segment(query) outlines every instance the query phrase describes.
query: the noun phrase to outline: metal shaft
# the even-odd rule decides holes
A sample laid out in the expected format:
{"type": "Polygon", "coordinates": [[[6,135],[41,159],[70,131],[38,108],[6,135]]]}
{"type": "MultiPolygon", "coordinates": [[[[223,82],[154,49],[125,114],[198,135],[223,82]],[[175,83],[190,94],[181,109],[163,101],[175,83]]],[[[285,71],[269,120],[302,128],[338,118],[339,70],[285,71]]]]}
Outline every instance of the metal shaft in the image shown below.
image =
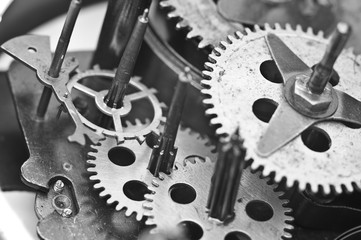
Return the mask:
{"type": "Polygon", "coordinates": [[[121,59],[114,78],[110,89],[105,99],[105,103],[110,107],[115,108],[122,106],[126,90],[132,75],[135,64],[144,36],[148,23],[148,9],[144,9],[143,15],[139,16],[138,21],[135,26],[132,33],[131,38],[128,43],[121,59]]]}
{"type": "MultiPolygon", "coordinates": [[[[57,44],[57,45],[50,67],[48,71],[48,75],[53,78],[57,78],[61,69],[70,40],[74,27],[77,18],[80,10],[82,1],[80,0],[72,0],[69,8],[63,28],[57,44]]],[[[51,89],[47,87],[44,87],[38,106],[37,111],[37,117],[43,118],[47,110],[52,93],[51,89]]]]}
{"type": "Polygon", "coordinates": [[[153,150],[148,167],[148,168],[153,175],[157,177],[159,176],[159,172],[163,172],[168,174],[172,171],[174,163],[177,150],[174,146],[178,130],[180,123],[186,97],[187,93],[187,88],[192,78],[190,73],[190,69],[187,67],[184,72],[179,75],[179,80],[176,87],[175,92],[173,96],[165,125],[164,131],[153,150]]]}
{"type": "Polygon", "coordinates": [[[337,26],[328,45],[325,53],[321,61],[316,65],[314,70],[308,83],[308,87],[311,92],[317,94],[321,94],[325,88],[331,76],[334,64],[345,46],[348,39],[351,33],[351,28],[348,24],[341,22],[337,26]]]}
{"type": "Polygon", "coordinates": [[[101,69],[110,69],[112,70],[117,67],[126,46],[129,40],[139,15],[143,14],[144,10],[150,7],[151,0],[108,0],[108,5],[98,42],[92,61],[92,65],[99,65],[101,69]]]}
{"type": "Polygon", "coordinates": [[[218,159],[215,166],[213,178],[212,176],[210,191],[208,198],[207,206],[209,217],[223,222],[234,217],[234,210],[242,173],[244,167],[246,151],[243,146],[243,141],[238,134],[238,128],[237,131],[233,134],[228,142],[220,143],[218,159]]]}

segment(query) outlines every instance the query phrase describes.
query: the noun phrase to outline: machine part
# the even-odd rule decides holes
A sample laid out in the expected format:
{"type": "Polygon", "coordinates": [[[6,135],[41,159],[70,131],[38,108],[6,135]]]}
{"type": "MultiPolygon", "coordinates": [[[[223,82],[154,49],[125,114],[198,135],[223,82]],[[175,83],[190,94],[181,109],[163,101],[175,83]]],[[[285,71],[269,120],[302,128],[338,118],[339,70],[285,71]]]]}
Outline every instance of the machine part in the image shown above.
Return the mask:
{"type": "Polygon", "coordinates": [[[189,28],[190,30],[186,38],[200,38],[200,41],[198,45],[199,48],[203,48],[209,46],[214,47],[218,46],[218,43],[225,38],[225,36],[232,34],[237,30],[242,31],[244,27],[240,24],[231,22],[224,18],[218,13],[216,4],[211,0],[186,0],[188,1],[180,0],[162,0],[160,3],[161,7],[168,8],[172,8],[172,11],[168,15],[169,18],[182,18],[175,27],[179,28],[189,28]]]}
{"type": "Polygon", "coordinates": [[[102,113],[112,118],[114,126],[114,130],[102,127],[92,122],[79,113],[77,113],[82,123],[90,129],[94,130],[97,134],[115,137],[118,142],[122,142],[126,139],[136,139],[141,143],[145,140],[145,136],[152,132],[158,133],[158,127],[163,119],[162,114],[162,105],[154,95],[156,91],[155,89],[150,89],[141,83],[139,77],[133,77],[129,83],[129,88],[134,88],[135,92],[125,95],[122,108],[114,108],[108,107],[104,100],[104,99],[108,92],[107,90],[98,91],[87,86],[84,80],[94,78],[91,80],[97,80],[97,78],[109,79],[113,79],[115,75],[114,71],[94,69],[92,70],[88,70],[84,72],[79,72],[72,77],[67,85],[67,88],[70,93],[75,89],[95,100],[96,107],[102,113]],[[130,129],[123,125],[122,118],[128,116],[133,109],[134,112],[133,106],[135,102],[146,101],[151,105],[152,119],[148,125],[144,125],[142,129],[138,128],[138,130],[130,129]]]}
{"type": "MultiPolygon", "coordinates": [[[[87,162],[92,166],[88,168],[88,172],[96,175],[91,175],[89,179],[100,182],[94,184],[94,188],[101,189],[100,196],[103,197],[110,196],[107,200],[108,204],[116,204],[116,210],[119,211],[126,208],[125,214],[129,217],[132,213],[136,213],[136,219],[141,221],[145,210],[142,205],[145,203],[144,193],[153,193],[147,188],[151,183],[155,181],[153,176],[147,168],[152,149],[149,145],[154,145],[156,136],[148,136],[146,143],[141,144],[134,140],[127,140],[121,144],[117,144],[115,140],[111,138],[107,138],[96,145],[92,145],[92,150],[88,154],[90,158],[87,162]]],[[[176,143],[179,148],[176,160],[181,161],[189,156],[195,155],[207,159],[207,156],[211,155],[211,147],[207,145],[208,141],[203,139],[197,134],[192,133],[189,129],[183,129],[181,128],[176,139],[176,143]]]]}
{"type": "Polygon", "coordinates": [[[58,78],[53,78],[48,75],[49,63],[51,62],[50,37],[25,35],[11,39],[2,45],[1,47],[4,51],[30,68],[36,71],[37,76],[41,83],[46,86],[51,87],[58,101],[65,106],[75,125],[75,132],[68,137],[69,141],[78,143],[84,146],[85,142],[85,135],[94,143],[98,141],[101,137],[101,136],[85,126],[83,124],[69,95],[70,95],[66,85],[69,80],[71,74],[78,66],[77,60],[73,57],[65,58],[62,70],[59,74],[58,78]]]}
{"type": "MultiPolygon", "coordinates": [[[[57,119],[55,117],[59,103],[54,97],[51,99],[48,112],[49,118],[40,122],[33,117],[37,107],[38,98],[42,91],[42,85],[35,81],[36,75],[31,69],[18,62],[14,62],[10,67],[8,74],[20,124],[29,150],[30,157],[21,168],[22,179],[26,184],[39,191],[36,198],[36,211],[39,217],[37,232],[44,239],[118,239],[122,237],[129,239],[136,239],[142,226],[135,218],[125,216],[124,212],[116,212],[99,197],[99,192],[93,190],[93,184],[89,181],[89,177],[86,173],[87,166],[85,157],[89,150],[88,144],[84,147],[74,143],[69,143],[67,136],[73,131],[74,127],[70,118],[64,115],[57,119]],[[64,188],[60,195],[66,195],[72,202],[72,213],[70,217],[62,217],[53,207],[53,197],[60,194],[53,190],[53,184],[60,179],[64,184],[64,188]]],[[[82,61],[81,69],[88,64],[88,61],[82,61]]],[[[75,56],[82,58],[81,54],[75,56]]]]}
{"type": "Polygon", "coordinates": [[[219,143],[219,152],[210,186],[207,204],[208,214],[210,218],[216,219],[222,222],[226,222],[234,217],[234,211],[243,170],[245,166],[245,161],[246,149],[243,148],[243,139],[238,134],[238,128],[235,133],[228,139],[224,142],[219,143]]]}
{"type": "MultiPolygon", "coordinates": [[[[54,79],[54,80],[59,77],[59,73],[62,67],[68,47],[73,30],[80,10],[82,2],[81,0],[72,0],[69,7],[61,34],[58,41],[55,52],[48,70],[48,76],[54,79]]],[[[50,99],[52,94],[52,90],[46,86],[45,86],[42,93],[37,110],[37,115],[41,120],[45,116],[50,99]]]]}
{"type": "Polygon", "coordinates": [[[164,129],[157,141],[157,143],[154,147],[149,161],[148,168],[147,168],[155,177],[159,177],[159,172],[170,174],[173,169],[175,160],[177,153],[177,149],[174,144],[176,139],[178,130],[180,123],[184,107],[185,100],[187,95],[189,82],[191,81],[190,69],[186,67],[185,71],[178,76],[178,80],[174,94],[171,103],[170,107],[165,124],[164,129]]]}
{"type": "MultiPolygon", "coordinates": [[[[278,109],[283,109],[280,114],[295,110],[286,103],[283,94],[283,77],[277,67],[266,41],[266,36],[273,33],[296,55],[309,66],[316,64],[324,53],[328,40],[324,38],[321,31],[318,35],[313,35],[312,28],[305,32],[299,27],[294,30],[287,24],[285,30],[278,25],[273,29],[266,24],[264,31],[256,26],[256,31],[247,30],[247,36],[238,32],[236,38],[230,36],[227,42],[222,42],[220,48],[216,48],[210,58],[212,62],[206,63],[205,80],[201,82],[207,87],[202,91],[206,96],[204,102],[210,108],[205,112],[214,117],[210,122],[220,127],[216,130],[218,135],[230,134],[239,126],[240,135],[244,137],[247,150],[247,159],[253,159],[252,168],[257,169],[264,165],[263,174],[267,176],[274,172],[276,183],[285,178],[288,188],[297,183],[300,190],[311,189],[312,192],[337,193],[352,191],[360,184],[361,173],[358,159],[361,154],[358,144],[360,137],[360,125],[330,121],[318,123],[304,131],[297,137],[286,145],[267,157],[260,157],[257,153],[257,143],[264,135],[273,114],[278,109]]],[[[334,68],[342,79],[333,88],[339,93],[344,90],[353,97],[346,94],[337,95],[342,97],[346,96],[350,103],[345,106],[339,106],[337,111],[342,115],[342,111],[350,112],[348,105],[359,108],[359,101],[352,97],[360,98],[358,79],[361,73],[360,56],[356,57],[351,50],[345,51],[339,56],[334,68]]],[[[281,123],[296,127],[307,118],[301,117],[297,119],[288,119],[281,123]]],[[[283,130],[272,137],[276,141],[279,134],[288,134],[283,130]]],[[[335,113],[329,120],[339,120],[335,113]]],[[[288,58],[283,58],[286,64],[288,58]]],[[[358,122],[357,116],[352,116],[358,122]]],[[[356,112],[361,110],[351,109],[356,112]]]]}
{"type": "Polygon", "coordinates": [[[213,172],[215,165],[207,160],[203,162],[199,159],[192,162],[185,160],[183,164],[179,162],[176,164],[176,168],[171,175],[163,175],[163,181],[152,182],[152,190],[156,193],[144,195],[148,202],[143,206],[148,210],[144,213],[148,216],[146,223],[148,225],[156,225],[156,228],[151,231],[155,233],[163,232],[178,226],[183,229],[189,239],[231,239],[235,238],[256,240],[271,239],[291,238],[289,231],[293,228],[289,223],[293,218],[287,215],[292,211],[284,205],[288,202],[279,198],[284,194],[280,192],[275,192],[275,186],[267,184],[267,179],[261,179],[259,172],[252,174],[249,168],[244,169],[238,192],[234,218],[223,223],[214,219],[209,219],[206,209],[208,192],[213,172]]]}
{"type": "Polygon", "coordinates": [[[120,1],[116,0],[108,0],[108,5],[98,42],[92,61],[92,65],[99,65],[103,69],[113,70],[118,64],[128,42],[135,24],[137,22],[138,16],[142,14],[146,8],[150,8],[151,0],[124,0],[120,1]]]}
{"type": "Polygon", "coordinates": [[[134,67],[139,53],[140,48],[142,44],[145,32],[149,21],[148,17],[149,9],[145,9],[142,15],[140,15],[136,23],[132,32],[131,38],[126,47],[122,56],[114,77],[111,87],[109,91],[104,100],[108,107],[115,108],[119,108],[123,107],[124,103],[123,103],[126,90],[130,80],[133,74],[134,67]]]}

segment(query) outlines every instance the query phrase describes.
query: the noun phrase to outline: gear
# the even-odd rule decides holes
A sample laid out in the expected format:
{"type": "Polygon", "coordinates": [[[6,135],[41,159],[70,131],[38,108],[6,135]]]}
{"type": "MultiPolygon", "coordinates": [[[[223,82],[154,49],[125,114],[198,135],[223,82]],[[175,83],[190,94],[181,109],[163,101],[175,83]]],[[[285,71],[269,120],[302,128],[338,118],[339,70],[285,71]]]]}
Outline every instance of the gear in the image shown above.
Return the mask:
{"type": "Polygon", "coordinates": [[[149,89],[139,81],[139,78],[133,77],[130,82],[130,87],[135,88],[136,92],[126,95],[124,99],[124,104],[122,108],[115,109],[108,107],[104,102],[104,98],[108,92],[107,90],[97,91],[81,83],[84,79],[97,77],[110,79],[114,78],[115,72],[106,70],[95,69],[93,70],[88,70],[84,72],[79,72],[71,78],[67,86],[69,92],[71,93],[73,89],[77,89],[79,91],[95,100],[96,108],[100,110],[104,114],[112,118],[115,130],[104,128],[96,124],[95,124],[79,113],[80,118],[84,125],[93,130],[99,134],[103,134],[106,136],[116,137],[118,142],[122,142],[126,139],[136,139],[140,142],[144,141],[146,135],[152,132],[157,132],[157,129],[162,119],[162,106],[154,94],[157,90],[153,89],[149,89]],[[122,118],[128,115],[132,110],[132,103],[141,100],[148,100],[153,108],[153,117],[149,124],[141,126],[141,130],[138,125],[138,130],[130,129],[125,128],[122,123],[122,118]]]}
{"type": "Polygon", "coordinates": [[[287,223],[291,222],[293,217],[287,216],[291,210],[284,207],[286,201],[279,198],[284,194],[274,191],[275,186],[268,184],[266,179],[260,179],[260,173],[252,174],[249,168],[245,169],[242,178],[238,193],[237,202],[235,206],[235,215],[233,219],[225,223],[209,218],[206,209],[207,198],[211,180],[213,174],[214,164],[209,161],[200,162],[196,160],[193,164],[188,161],[183,164],[178,163],[174,172],[169,176],[164,174],[164,180],[157,185],[153,184],[155,194],[145,196],[148,202],[144,206],[149,210],[145,213],[149,217],[145,224],[149,225],[156,225],[156,228],[151,231],[154,233],[162,233],[181,224],[189,225],[188,232],[191,232],[192,239],[239,239],[254,239],[252,240],[291,238],[289,232],[293,227],[287,223]]]}
{"type": "MultiPolygon", "coordinates": [[[[108,137],[97,145],[92,146],[94,152],[89,152],[89,157],[94,159],[88,160],[88,163],[93,166],[88,168],[88,171],[96,175],[90,177],[91,180],[100,181],[93,186],[98,189],[105,189],[100,193],[100,197],[111,196],[107,201],[108,204],[117,203],[116,208],[117,212],[127,207],[126,214],[129,217],[134,211],[137,215],[137,220],[141,220],[144,213],[143,203],[144,205],[144,193],[153,193],[148,190],[148,184],[154,182],[154,177],[147,169],[148,163],[153,149],[147,145],[152,145],[152,141],[151,137],[147,138],[147,143],[140,144],[134,140],[127,140],[123,143],[118,145],[115,139],[108,137]]],[[[197,134],[192,133],[189,129],[183,129],[181,127],[176,140],[176,144],[179,148],[177,153],[176,160],[181,161],[190,156],[201,156],[205,159],[209,159],[206,156],[212,155],[211,148],[207,144],[208,141],[204,140],[197,134]]]]}
{"type": "MultiPolygon", "coordinates": [[[[360,144],[360,138],[361,130],[356,126],[333,121],[318,123],[311,127],[286,145],[268,157],[260,157],[256,152],[257,143],[266,131],[269,121],[279,102],[284,100],[283,91],[283,80],[273,60],[266,42],[267,34],[272,33],[276,35],[298,56],[309,66],[316,64],[322,56],[328,42],[323,36],[322,31],[315,35],[310,28],[305,33],[299,26],[294,30],[287,24],[285,29],[276,24],[275,29],[266,24],[264,31],[257,25],[254,32],[248,29],[246,36],[238,32],[235,38],[230,36],[227,42],[221,42],[221,48],[216,48],[210,56],[212,63],[206,63],[205,80],[201,81],[205,87],[202,91],[206,96],[204,103],[210,106],[206,113],[213,116],[211,123],[220,126],[217,130],[217,135],[225,135],[230,134],[238,127],[245,140],[244,145],[247,149],[247,159],[253,159],[252,168],[257,169],[263,165],[263,174],[267,176],[274,172],[276,183],[286,178],[288,188],[298,183],[300,190],[308,188],[314,192],[323,191],[327,194],[332,192],[353,191],[356,186],[361,186],[361,167],[359,161],[361,155],[360,144]]],[[[361,88],[359,84],[359,77],[361,73],[361,57],[353,54],[352,50],[345,50],[339,57],[334,68],[338,73],[341,79],[334,88],[343,91],[360,100],[361,88]]]]}
{"type": "Polygon", "coordinates": [[[207,46],[215,47],[226,36],[233,33],[237,30],[243,30],[242,24],[231,22],[224,18],[218,13],[216,4],[211,0],[164,0],[160,2],[161,7],[167,8],[171,7],[173,10],[167,14],[169,18],[181,18],[176,27],[179,28],[191,28],[186,38],[193,38],[197,37],[201,38],[198,47],[203,48],[207,46]]]}

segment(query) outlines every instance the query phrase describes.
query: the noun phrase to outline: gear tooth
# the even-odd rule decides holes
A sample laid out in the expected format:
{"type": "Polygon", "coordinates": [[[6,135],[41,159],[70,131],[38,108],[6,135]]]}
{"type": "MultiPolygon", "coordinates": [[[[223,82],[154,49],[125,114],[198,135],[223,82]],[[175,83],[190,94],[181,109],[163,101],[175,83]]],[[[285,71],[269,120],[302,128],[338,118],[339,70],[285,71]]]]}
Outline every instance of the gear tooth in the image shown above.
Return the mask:
{"type": "Polygon", "coordinates": [[[211,53],[215,54],[212,56],[214,60],[220,56],[223,51],[220,47],[216,47],[212,50],[214,51],[211,53]]]}
{"type": "Polygon", "coordinates": [[[317,34],[317,37],[322,38],[324,38],[324,33],[321,29],[317,34]]]}
{"type": "Polygon", "coordinates": [[[169,19],[175,18],[179,17],[177,13],[174,11],[172,11],[168,13],[167,16],[169,19]]]}
{"type": "MultiPolygon", "coordinates": [[[[149,226],[156,225],[155,221],[153,221],[155,220],[150,217],[152,216],[148,216],[148,218],[145,222],[145,224],[149,226]]],[[[155,229],[150,230],[154,232],[153,230],[155,229]]]]}
{"type": "Polygon", "coordinates": [[[213,49],[214,46],[208,43],[203,39],[199,42],[198,47],[199,49],[206,48],[204,47],[211,46],[213,49]]]}
{"type": "Polygon", "coordinates": [[[282,30],[283,29],[279,23],[277,23],[279,22],[275,23],[275,29],[278,30],[282,30]]]}
{"type": "Polygon", "coordinates": [[[90,167],[86,169],[88,170],[86,171],[96,173],[96,168],[92,167],[90,167]]]}
{"type": "Polygon", "coordinates": [[[232,35],[228,35],[227,38],[229,44],[233,44],[237,39],[232,35]]]}
{"type": "Polygon", "coordinates": [[[219,135],[224,135],[226,132],[223,127],[218,127],[220,128],[216,129],[216,134],[219,135]]]}
{"type": "Polygon", "coordinates": [[[302,26],[299,24],[297,24],[296,27],[296,31],[301,32],[303,32],[302,26]]]}
{"type": "Polygon", "coordinates": [[[226,49],[229,44],[229,43],[225,41],[221,41],[219,44],[219,48],[223,50],[222,53],[225,49],[226,51],[226,49]]]}
{"type": "Polygon", "coordinates": [[[183,20],[179,21],[176,25],[176,29],[179,29],[177,30],[184,28],[185,28],[189,25],[188,24],[186,21],[183,20]]]}
{"type": "Polygon", "coordinates": [[[245,36],[244,35],[242,32],[238,31],[235,32],[235,37],[239,39],[241,39],[245,36]]]}
{"type": "Polygon", "coordinates": [[[186,37],[187,39],[191,39],[198,36],[195,31],[192,30],[188,32],[186,37]]]}
{"type": "Polygon", "coordinates": [[[283,236],[281,237],[288,239],[292,239],[292,234],[287,232],[284,232],[283,236]]]}
{"type": "MultiPolygon", "coordinates": [[[[106,200],[107,204],[110,205],[116,202],[116,201],[113,197],[112,195],[111,197],[106,200]]],[[[120,204],[117,204],[117,208],[119,205],[120,204]]]]}
{"type": "Polygon", "coordinates": [[[293,29],[291,25],[292,24],[287,23],[286,22],[285,27],[286,31],[293,31],[293,29]]]}
{"type": "MultiPolygon", "coordinates": [[[[213,108],[208,108],[205,112],[206,115],[215,115],[216,114],[216,110],[213,108]]],[[[217,120],[213,120],[217,118],[213,118],[212,120],[211,118],[211,124],[214,124],[214,122],[218,122],[217,123],[221,121],[217,120]]]]}
{"type": "Polygon", "coordinates": [[[160,1],[159,4],[161,8],[166,8],[171,7],[171,6],[168,1],[160,1]]]}
{"type": "Polygon", "coordinates": [[[331,193],[331,189],[329,185],[327,185],[323,186],[319,185],[319,192],[323,192],[325,195],[329,195],[331,193]]]}
{"type": "Polygon", "coordinates": [[[257,24],[254,25],[255,32],[262,31],[261,27],[257,24]]]}
{"type": "Polygon", "coordinates": [[[93,152],[88,152],[87,156],[88,154],[88,157],[95,157],[97,153],[93,152]]]}
{"type": "Polygon", "coordinates": [[[144,197],[146,201],[151,202],[153,201],[153,195],[155,194],[145,194],[144,197]]]}
{"type": "Polygon", "coordinates": [[[245,29],[246,34],[248,35],[253,33],[251,29],[247,27],[245,29]]]}
{"type": "MultiPolygon", "coordinates": [[[[104,190],[100,192],[99,195],[100,197],[104,197],[108,195],[106,191],[104,190]]],[[[94,188],[98,189],[102,188],[102,186],[98,186],[97,188],[94,184],[94,188]]]]}
{"type": "Polygon", "coordinates": [[[151,203],[149,202],[144,202],[142,205],[144,209],[148,210],[152,210],[153,208],[151,203]]]}
{"type": "Polygon", "coordinates": [[[203,71],[203,74],[209,75],[209,73],[210,75],[212,70],[213,72],[213,64],[209,62],[205,62],[204,65],[204,67],[209,71],[203,71]]]}
{"type": "MultiPolygon", "coordinates": [[[[203,103],[206,105],[213,105],[213,102],[211,98],[205,98],[204,100],[203,98],[203,103]]],[[[203,91],[202,93],[204,93],[203,91]]]]}
{"type": "Polygon", "coordinates": [[[267,31],[273,30],[272,29],[269,23],[265,23],[264,25],[264,29],[267,31]]]}
{"type": "MultiPolygon", "coordinates": [[[[96,175],[91,175],[93,176],[89,176],[89,179],[93,181],[98,181],[99,179],[100,178],[96,175]]],[[[95,186],[94,187],[95,189],[95,186]]]]}
{"type": "Polygon", "coordinates": [[[313,29],[310,27],[308,27],[307,30],[307,34],[311,35],[315,34],[313,32],[313,29]]]}

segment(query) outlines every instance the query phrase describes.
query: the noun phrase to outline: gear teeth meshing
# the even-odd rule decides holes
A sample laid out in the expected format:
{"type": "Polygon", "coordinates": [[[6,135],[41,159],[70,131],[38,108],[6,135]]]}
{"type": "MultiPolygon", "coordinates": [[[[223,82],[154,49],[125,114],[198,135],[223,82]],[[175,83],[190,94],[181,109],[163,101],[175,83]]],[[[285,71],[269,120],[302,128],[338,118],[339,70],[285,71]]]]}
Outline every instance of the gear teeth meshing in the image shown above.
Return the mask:
{"type": "MultiPolygon", "coordinates": [[[[314,41],[318,44],[326,44],[330,38],[325,38],[322,31],[315,34],[311,28],[306,29],[306,32],[299,26],[292,27],[289,23],[283,27],[276,23],[273,29],[269,24],[265,24],[263,29],[256,25],[253,32],[246,29],[246,33],[236,32],[234,36],[229,37],[230,41],[223,41],[220,45],[221,47],[215,48],[209,56],[209,62],[205,63],[205,69],[202,73],[204,78],[201,82],[203,88],[201,91],[204,97],[203,102],[207,109],[205,114],[211,117],[210,124],[216,127],[216,135],[223,136],[229,135],[234,129],[230,127],[237,123],[231,120],[234,111],[242,111],[235,107],[231,107],[232,112],[227,110],[232,103],[228,100],[226,105],[224,99],[220,99],[220,96],[226,96],[239,95],[238,91],[242,91],[241,86],[234,88],[228,81],[238,81],[247,76],[248,72],[243,74],[236,74],[236,70],[244,65],[252,69],[249,62],[253,62],[251,51],[261,52],[263,58],[261,62],[255,61],[257,65],[264,61],[272,58],[265,42],[258,47],[249,47],[250,45],[255,46],[256,42],[264,41],[266,34],[270,32],[279,36],[288,45],[293,46],[296,50],[300,48],[297,43],[292,44],[292,40],[306,38],[308,43],[314,41]],[[247,54],[247,60],[238,66],[234,60],[227,61],[227,59],[232,59],[241,58],[247,54]],[[222,80],[227,82],[228,85],[222,85],[222,80]],[[223,75],[228,75],[223,80],[223,75]],[[245,52],[240,50],[246,48],[245,52]],[[266,46],[266,51],[262,46],[266,46]]],[[[291,174],[287,171],[288,167],[284,167],[280,168],[277,164],[273,164],[261,159],[254,152],[250,151],[247,154],[247,160],[254,159],[251,163],[251,168],[255,170],[262,168],[263,176],[270,176],[277,183],[284,181],[288,189],[297,186],[300,191],[310,188],[312,192],[322,191],[326,194],[337,194],[355,191],[355,187],[351,183],[356,182],[355,185],[361,185],[360,181],[333,181],[336,186],[332,184],[323,184],[320,179],[329,181],[327,177],[319,178],[308,186],[309,178],[302,177],[298,174],[291,174]]],[[[351,49],[345,49],[342,54],[345,58],[357,61],[361,61],[361,56],[355,56],[351,49]]],[[[260,74],[259,67],[255,67],[255,71],[254,70],[249,74],[255,74],[254,78],[263,79],[265,78],[260,74]]],[[[270,98],[275,90],[270,89],[270,91],[263,93],[266,98],[270,98]]],[[[310,63],[306,62],[310,66],[319,60],[320,53],[310,63]]],[[[345,88],[346,83],[341,83],[336,87],[345,88]]],[[[354,71],[360,71],[359,66],[355,66],[354,71]]],[[[299,52],[303,56],[309,53],[307,52],[299,52]]],[[[318,52],[324,49],[321,47],[317,47],[318,52]]],[[[274,87],[277,85],[269,86],[267,81],[265,86],[274,87]]],[[[252,108],[248,107],[248,111],[252,112],[252,108]]],[[[246,144],[253,145],[246,140],[246,144]]],[[[342,70],[342,65],[337,67],[342,70]]],[[[350,77],[351,72],[346,72],[350,77]]],[[[246,105],[241,109],[247,109],[246,105]]],[[[317,166],[312,169],[320,169],[317,166]]],[[[316,45],[309,45],[314,48],[316,45]]],[[[355,65],[350,62],[348,65],[355,65]]],[[[251,88],[248,84],[246,88],[251,88]]],[[[241,122],[238,117],[237,122],[241,122]]],[[[355,91],[354,95],[358,96],[355,91]]]]}
{"type": "MultiPolygon", "coordinates": [[[[175,224],[183,220],[196,221],[203,229],[207,229],[201,239],[222,239],[227,234],[227,230],[219,226],[213,229],[208,227],[203,226],[204,219],[209,219],[203,216],[199,216],[199,219],[194,217],[200,215],[199,210],[196,210],[197,214],[188,213],[189,209],[182,207],[182,214],[177,214],[174,209],[177,211],[178,207],[171,205],[168,206],[169,201],[173,202],[170,198],[168,192],[171,186],[173,186],[177,183],[185,183],[189,184],[198,192],[203,192],[198,190],[205,188],[194,184],[197,183],[204,182],[204,178],[210,179],[212,174],[214,165],[208,161],[204,161],[199,159],[194,159],[194,161],[188,161],[183,164],[184,165],[178,164],[171,176],[165,175],[164,180],[157,188],[155,194],[151,196],[146,207],[145,216],[149,216],[145,223],[149,226],[155,226],[150,233],[154,234],[160,232],[173,226],[172,221],[175,224]],[[195,172],[199,173],[199,176],[202,176],[202,181],[195,180],[197,175],[193,173],[195,172]],[[172,217],[163,218],[162,216],[178,216],[173,219],[172,217]],[[171,214],[166,213],[171,209],[173,209],[171,214]]],[[[285,193],[276,191],[277,185],[268,183],[269,178],[261,179],[261,172],[252,173],[248,171],[246,175],[252,177],[248,181],[254,183],[255,179],[259,179],[268,190],[274,194],[271,201],[273,203],[272,207],[276,207],[275,212],[279,213],[282,212],[282,215],[272,219],[278,219],[273,227],[279,230],[280,239],[291,239],[292,237],[291,232],[293,229],[292,223],[294,218],[289,215],[293,212],[288,206],[288,201],[282,198],[285,193]],[[277,198],[277,204],[274,202],[277,198]],[[283,208],[280,212],[279,208],[283,208]]],[[[237,221],[232,227],[232,222],[230,222],[230,231],[241,230],[237,221]]],[[[192,204],[192,210],[201,203],[195,200],[192,204]]],[[[197,199],[207,199],[197,194],[197,199]]],[[[269,234],[274,235],[273,230],[269,234]]],[[[270,204],[270,199],[266,201],[270,204]]],[[[239,208],[237,212],[242,212],[239,208]]]]}

